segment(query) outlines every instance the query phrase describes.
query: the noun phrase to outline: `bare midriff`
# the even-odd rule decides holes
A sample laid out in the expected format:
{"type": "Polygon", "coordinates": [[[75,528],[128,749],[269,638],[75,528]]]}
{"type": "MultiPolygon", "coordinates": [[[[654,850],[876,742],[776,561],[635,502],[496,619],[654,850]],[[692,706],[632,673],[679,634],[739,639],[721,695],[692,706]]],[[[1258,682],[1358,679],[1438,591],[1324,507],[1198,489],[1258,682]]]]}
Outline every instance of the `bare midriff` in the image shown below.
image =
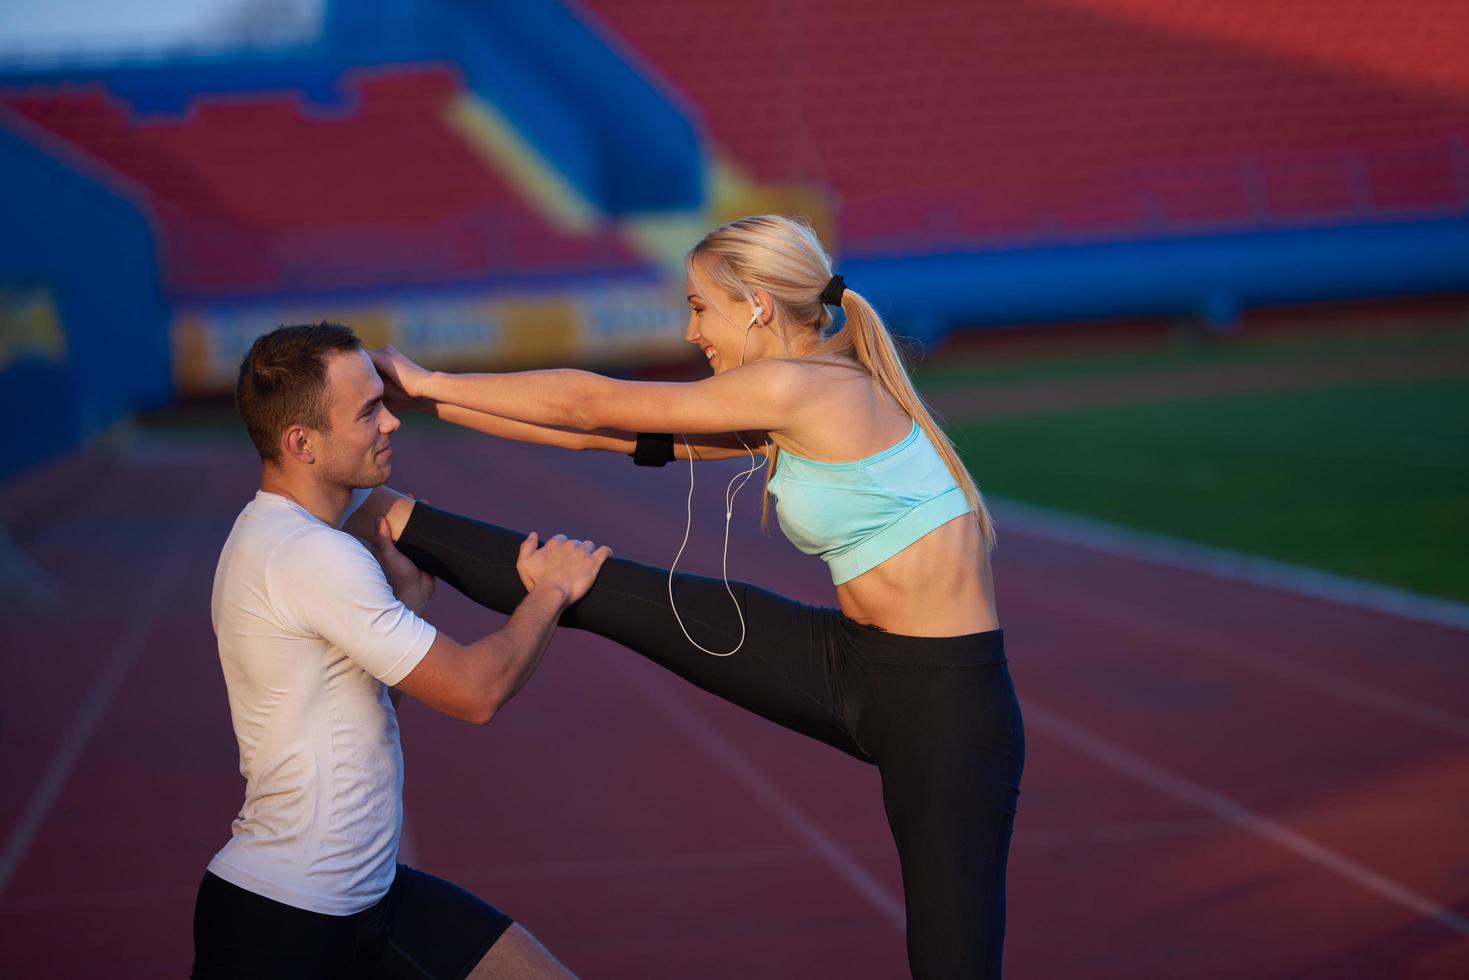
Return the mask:
{"type": "Polygon", "coordinates": [[[993,630],[999,627],[989,562],[984,547],[977,516],[971,513],[940,526],[899,553],[861,575],[836,587],[840,609],[849,619],[896,634],[915,636],[956,636],[993,630]]]}

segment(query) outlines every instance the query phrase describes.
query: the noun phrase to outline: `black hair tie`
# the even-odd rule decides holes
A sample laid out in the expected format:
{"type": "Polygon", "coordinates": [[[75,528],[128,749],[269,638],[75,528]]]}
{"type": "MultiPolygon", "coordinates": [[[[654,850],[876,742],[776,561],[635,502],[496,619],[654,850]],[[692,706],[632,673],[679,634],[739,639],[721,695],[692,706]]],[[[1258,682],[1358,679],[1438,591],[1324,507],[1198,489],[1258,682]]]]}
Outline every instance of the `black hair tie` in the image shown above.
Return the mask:
{"type": "Polygon", "coordinates": [[[825,305],[840,306],[845,288],[844,278],[840,275],[833,275],[822,291],[819,297],[821,303],[825,305]]]}

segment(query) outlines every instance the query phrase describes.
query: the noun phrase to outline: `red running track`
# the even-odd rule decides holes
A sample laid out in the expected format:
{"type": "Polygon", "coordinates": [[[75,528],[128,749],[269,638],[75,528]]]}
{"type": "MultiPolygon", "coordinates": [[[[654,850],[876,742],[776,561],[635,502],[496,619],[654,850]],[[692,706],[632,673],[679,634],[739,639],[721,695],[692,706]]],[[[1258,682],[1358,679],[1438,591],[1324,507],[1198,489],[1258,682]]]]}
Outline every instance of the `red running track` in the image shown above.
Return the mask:
{"type": "MultiPolygon", "coordinates": [[[[1029,755],[1011,861],[1009,977],[1462,978],[1469,968],[1469,635],[1010,533],[995,558],[1002,617],[1028,727],[1029,755]]],[[[512,708],[483,730],[404,704],[409,852],[414,863],[464,885],[518,917],[573,969],[589,977],[895,977],[905,974],[897,864],[881,812],[875,770],[712,699],[602,639],[567,632],[512,708]]],[[[240,802],[241,782],[207,610],[216,551],[257,477],[245,441],[152,437],[89,478],[39,475],[0,488],[15,542],[57,583],[61,603],[42,609],[7,598],[6,681],[0,701],[0,959],[5,977],[180,977],[188,974],[193,889],[240,802]]],[[[446,507],[526,529],[591,536],[638,560],[666,563],[679,544],[686,470],[637,470],[626,459],[558,454],[418,427],[399,437],[395,484],[446,507]]],[[[809,600],[830,601],[821,564],[755,529],[755,488],[741,501],[733,573],[809,600]]],[[[701,478],[690,568],[718,570],[721,467],[701,478]]],[[[444,588],[430,616],[454,635],[470,639],[497,619],[444,588]]]]}

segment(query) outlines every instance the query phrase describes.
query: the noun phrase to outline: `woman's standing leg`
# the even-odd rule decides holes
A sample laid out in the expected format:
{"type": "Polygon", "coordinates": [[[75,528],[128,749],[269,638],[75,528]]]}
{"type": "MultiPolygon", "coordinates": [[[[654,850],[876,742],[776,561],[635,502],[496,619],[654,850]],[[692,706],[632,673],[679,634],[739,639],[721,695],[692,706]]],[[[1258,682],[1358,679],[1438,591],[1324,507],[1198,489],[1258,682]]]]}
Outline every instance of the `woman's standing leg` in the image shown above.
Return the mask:
{"type": "Polygon", "coordinates": [[[994,664],[953,669],[869,665],[864,672],[866,699],[857,735],[876,757],[882,777],[884,805],[899,854],[904,886],[910,967],[915,978],[1000,978],[1005,925],[1007,861],[1024,758],[1023,725],[1006,665],[994,664]]]}

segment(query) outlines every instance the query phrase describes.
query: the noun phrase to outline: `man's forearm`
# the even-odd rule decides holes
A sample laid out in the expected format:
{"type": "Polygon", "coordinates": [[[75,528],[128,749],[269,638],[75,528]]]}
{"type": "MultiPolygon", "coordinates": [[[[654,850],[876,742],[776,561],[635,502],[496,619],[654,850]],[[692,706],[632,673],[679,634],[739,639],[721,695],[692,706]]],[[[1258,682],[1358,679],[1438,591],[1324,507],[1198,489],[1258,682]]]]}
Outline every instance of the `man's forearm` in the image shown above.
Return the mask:
{"type": "Polygon", "coordinates": [[[538,667],[557,626],[557,620],[569,604],[567,595],[560,587],[543,585],[531,591],[515,610],[503,628],[474,644],[493,659],[494,702],[496,710],[516,694],[538,667]]]}

